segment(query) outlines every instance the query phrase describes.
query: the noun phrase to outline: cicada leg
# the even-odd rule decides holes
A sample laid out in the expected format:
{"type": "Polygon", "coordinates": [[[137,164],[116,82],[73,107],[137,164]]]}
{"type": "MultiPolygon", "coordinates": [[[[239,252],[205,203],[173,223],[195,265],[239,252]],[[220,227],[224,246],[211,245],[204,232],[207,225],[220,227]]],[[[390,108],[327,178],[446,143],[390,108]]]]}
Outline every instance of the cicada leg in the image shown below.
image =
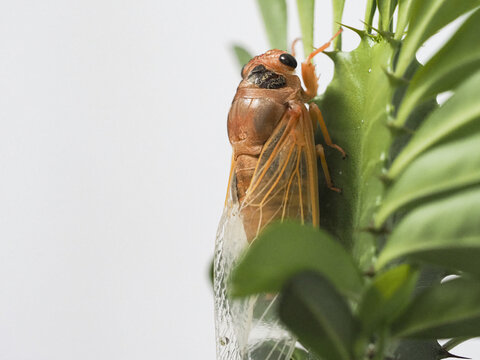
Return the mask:
{"type": "Polygon", "coordinates": [[[304,92],[306,102],[307,101],[312,99],[316,96],[318,88],[318,78],[315,73],[315,67],[311,61],[315,55],[325,50],[330,46],[332,41],[344,30],[340,29],[329,41],[311,53],[307,58],[301,65],[302,69],[302,78],[306,89],[304,92]]]}
{"type": "Polygon", "coordinates": [[[337,150],[342,154],[343,158],[346,158],[346,154],[344,150],[338,145],[333,143],[331,139],[322,114],[320,110],[316,104],[312,102],[309,106],[309,109],[310,115],[314,124],[313,124],[315,129],[315,119],[317,120],[320,127],[320,129],[324,138],[326,145],[333,148],[337,150]]]}
{"type": "Polygon", "coordinates": [[[324,172],[325,178],[327,185],[328,188],[332,190],[340,193],[341,191],[342,190],[334,186],[329,172],[327,163],[323,146],[319,144],[316,145],[316,150],[317,154],[320,159],[323,172],[324,172]]]}

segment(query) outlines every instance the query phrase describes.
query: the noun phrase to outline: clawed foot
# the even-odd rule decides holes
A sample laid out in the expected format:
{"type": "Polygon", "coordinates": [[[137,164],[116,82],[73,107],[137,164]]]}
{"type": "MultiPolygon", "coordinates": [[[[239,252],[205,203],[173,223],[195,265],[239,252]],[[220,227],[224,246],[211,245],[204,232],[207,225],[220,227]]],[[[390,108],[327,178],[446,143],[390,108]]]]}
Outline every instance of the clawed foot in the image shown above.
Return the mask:
{"type": "Polygon", "coordinates": [[[335,144],[330,144],[332,145],[328,145],[328,146],[337,150],[342,154],[342,158],[345,159],[346,159],[347,155],[345,151],[339,146],[335,144]]]}
{"type": "Polygon", "coordinates": [[[328,186],[329,189],[338,193],[342,193],[342,190],[339,188],[335,187],[331,185],[332,186],[328,186]]]}

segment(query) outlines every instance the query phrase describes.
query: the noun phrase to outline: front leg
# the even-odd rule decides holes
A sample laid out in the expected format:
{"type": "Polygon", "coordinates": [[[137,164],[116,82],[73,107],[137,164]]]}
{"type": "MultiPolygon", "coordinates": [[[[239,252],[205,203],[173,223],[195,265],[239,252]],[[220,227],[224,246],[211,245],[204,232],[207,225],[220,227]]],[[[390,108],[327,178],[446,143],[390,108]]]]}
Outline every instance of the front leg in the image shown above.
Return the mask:
{"type": "Polygon", "coordinates": [[[313,57],[319,53],[325,50],[330,46],[332,41],[339,35],[340,35],[343,30],[341,27],[340,30],[326,43],[311,53],[307,58],[301,65],[302,69],[302,78],[306,89],[304,92],[305,100],[306,102],[312,99],[317,95],[318,85],[318,78],[315,73],[315,67],[312,62],[313,57]]]}
{"type": "Polygon", "coordinates": [[[311,62],[304,61],[301,65],[302,77],[306,90],[304,90],[304,100],[305,102],[309,101],[314,98],[317,94],[318,88],[318,81],[319,79],[315,73],[315,65],[311,62]]]}

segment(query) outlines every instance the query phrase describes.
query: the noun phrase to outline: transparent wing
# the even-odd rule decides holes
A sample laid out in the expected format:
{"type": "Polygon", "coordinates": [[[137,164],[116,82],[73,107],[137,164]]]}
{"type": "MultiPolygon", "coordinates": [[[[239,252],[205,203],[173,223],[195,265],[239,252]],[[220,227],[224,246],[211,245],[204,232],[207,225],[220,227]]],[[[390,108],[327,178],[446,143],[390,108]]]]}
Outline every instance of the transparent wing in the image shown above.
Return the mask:
{"type": "Polygon", "coordinates": [[[229,275],[246,248],[248,244],[243,224],[243,218],[240,213],[238,203],[227,202],[217,234],[214,261],[214,292],[217,360],[290,360],[292,354],[295,349],[296,341],[295,337],[287,331],[279,321],[277,313],[278,299],[276,295],[264,295],[252,296],[240,299],[233,299],[229,297],[227,288],[229,275]]]}
{"type": "Polygon", "coordinates": [[[214,297],[216,340],[217,360],[244,360],[245,358],[247,339],[250,325],[251,309],[250,303],[255,299],[238,300],[233,300],[228,297],[227,286],[227,281],[230,273],[248,244],[243,226],[243,222],[239,212],[238,202],[235,205],[231,198],[232,192],[230,191],[230,197],[227,197],[225,208],[218,228],[215,247],[214,260],[214,297]]]}

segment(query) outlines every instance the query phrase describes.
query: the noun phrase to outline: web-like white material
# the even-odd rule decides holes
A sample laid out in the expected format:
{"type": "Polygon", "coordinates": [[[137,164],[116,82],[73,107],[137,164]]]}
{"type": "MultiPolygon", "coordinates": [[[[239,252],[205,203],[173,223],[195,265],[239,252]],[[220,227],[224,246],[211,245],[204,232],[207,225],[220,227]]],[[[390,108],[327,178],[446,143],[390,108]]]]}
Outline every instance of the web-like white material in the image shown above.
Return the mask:
{"type": "Polygon", "coordinates": [[[226,207],[219,225],[215,247],[214,268],[215,315],[217,360],[289,360],[295,348],[296,340],[280,323],[276,311],[278,300],[276,295],[262,295],[232,300],[227,295],[227,280],[231,271],[241,255],[248,246],[238,205],[233,205],[231,201],[226,207]]]}

